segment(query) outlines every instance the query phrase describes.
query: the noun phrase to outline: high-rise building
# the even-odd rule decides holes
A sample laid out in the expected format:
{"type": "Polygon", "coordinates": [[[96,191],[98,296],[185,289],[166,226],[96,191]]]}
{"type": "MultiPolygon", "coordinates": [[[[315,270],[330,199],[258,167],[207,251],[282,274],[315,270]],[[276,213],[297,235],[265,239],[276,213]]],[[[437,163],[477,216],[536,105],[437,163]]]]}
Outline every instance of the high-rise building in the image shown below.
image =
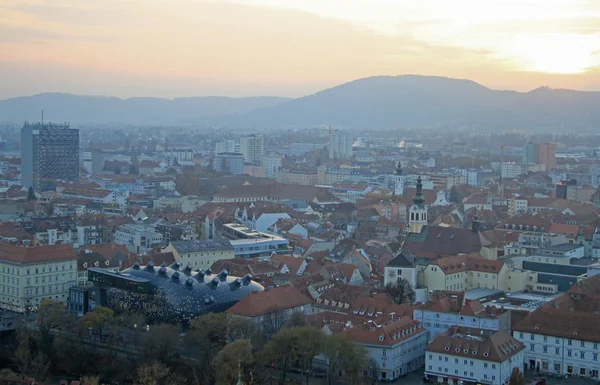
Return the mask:
{"type": "Polygon", "coordinates": [[[523,149],[523,156],[522,163],[529,164],[533,164],[537,163],[537,155],[536,144],[529,142],[523,149]]]}
{"type": "Polygon", "coordinates": [[[89,174],[98,173],[102,171],[105,163],[104,154],[99,150],[91,150],[83,152],[83,167],[89,174]]]}
{"type": "Polygon", "coordinates": [[[79,130],[70,128],[68,124],[45,124],[39,123],[35,124],[25,123],[21,131],[22,161],[21,174],[22,184],[27,188],[31,186],[35,191],[51,191],[55,189],[57,181],[72,181],[78,179],[79,175],[79,130]]]}
{"type": "Polygon", "coordinates": [[[281,166],[281,156],[278,154],[265,154],[263,157],[263,166],[265,169],[265,176],[268,178],[277,178],[277,174],[281,166]]]}
{"type": "Polygon", "coordinates": [[[220,153],[215,155],[215,170],[218,172],[225,171],[229,172],[234,175],[239,175],[244,173],[244,156],[239,153],[220,153]]]}
{"type": "Polygon", "coordinates": [[[215,152],[216,154],[229,152],[230,153],[240,153],[240,142],[237,140],[223,140],[225,141],[218,142],[216,143],[215,148],[215,152]]]}
{"type": "Polygon", "coordinates": [[[551,170],[556,168],[557,163],[555,153],[556,149],[556,145],[552,143],[537,143],[536,146],[536,158],[537,156],[536,164],[544,164],[548,173],[551,170]]]}
{"type": "Polygon", "coordinates": [[[352,153],[353,137],[349,133],[345,132],[336,131],[330,135],[329,152],[329,157],[332,159],[349,159],[352,157],[352,153]]]}
{"type": "Polygon", "coordinates": [[[244,162],[260,165],[262,165],[264,150],[264,139],[263,135],[255,134],[251,135],[240,137],[240,151],[244,156],[244,162]]]}

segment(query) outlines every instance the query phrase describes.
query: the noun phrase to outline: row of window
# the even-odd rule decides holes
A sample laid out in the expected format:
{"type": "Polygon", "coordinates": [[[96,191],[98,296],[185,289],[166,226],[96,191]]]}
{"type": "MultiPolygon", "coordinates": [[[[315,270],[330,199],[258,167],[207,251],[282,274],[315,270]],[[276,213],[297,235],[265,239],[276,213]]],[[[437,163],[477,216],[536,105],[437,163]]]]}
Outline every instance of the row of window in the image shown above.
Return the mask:
{"type": "MultiPolygon", "coordinates": [[[[438,367],[438,372],[441,373],[449,373],[449,369],[447,368],[438,367]]],[[[474,377],[473,372],[463,371],[464,376],[467,377],[472,378],[474,377]]],[[[488,374],[484,374],[484,379],[489,379],[490,377],[493,382],[495,379],[495,375],[488,376],[488,374]]],[[[455,368],[454,373],[455,375],[459,375],[459,370],[455,368]]],[[[433,369],[432,365],[429,365],[428,369],[433,371],[433,369]]]]}
{"type": "MultiPolygon", "coordinates": [[[[567,357],[575,357],[577,356],[577,352],[573,353],[572,349],[567,349],[567,357]]],[[[586,359],[586,352],[582,351],[579,351],[579,358],[582,359],[586,359]]],[[[598,361],[598,353],[592,353],[592,358],[594,361],[598,361]]],[[[543,352],[544,354],[548,354],[548,348],[547,346],[543,346],[543,352]]],[[[530,351],[536,352],[535,351],[535,344],[531,344],[530,347],[530,351]]],[[[560,348],[556,347],[558,348],[555,348],[555,355],[560,355],[560,348]]]]}
{"type": "MultiPolygon", "coordinates": [[[[73,264],[64,264],[60,265],[55,265],[53,270],[52,266],[45,267],[27,268],[26,271],[26,275],[37,274],[42,274],[56,272],[69,270],[73,270],[73,264]]],[[[2,273],[16,275],[20,275],[20,268],[14,268],[3,266],[2,269],[2,273]]]]}
{"type": "MultiPolygon", "coordinates": [[[[587,342],[579,340],[581,348],[585,348],[587,342]]],[[[534,334],[530,334],[530,340],[532,341],[536,341],[536,335],[534,334]]],[[[573,341],[575,340],[569,339],[567,341],[567,346],[573,346],[573,341]]],[[[543,342],[548,342],[548,336],[543,335],[542,338],[543,342]]],[[[520,331],[519,336],[520,339],[524,339],[524,333],[520,331]]],[[[555,344],[560,344],[561,342],[559,338],[555,338],[555,344]]],[[[593,349],[598,349],[598,343],[593,343],[593,349]]]]}

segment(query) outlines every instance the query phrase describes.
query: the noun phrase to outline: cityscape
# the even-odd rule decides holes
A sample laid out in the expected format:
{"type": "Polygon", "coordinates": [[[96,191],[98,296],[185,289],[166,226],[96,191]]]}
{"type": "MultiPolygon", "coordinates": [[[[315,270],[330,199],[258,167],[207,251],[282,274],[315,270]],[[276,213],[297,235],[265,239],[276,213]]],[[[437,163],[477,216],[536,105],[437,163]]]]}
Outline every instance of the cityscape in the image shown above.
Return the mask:
{"type": "Polygon", "coordinates": [[[341,5],[334,1],[149,1],[147,6],[113,0],[78,3],[22,0],[0,4],[0,30],[10,32],[0,47],[11,59],[0,70],[0,385],[224,385],[311,384],[590,385],[600,382],[600,88],[597,76],[600,65],[599,26],[589,21],[600,9],[586,1],[576,5],[499,1],[503,6],[428,1],[412,5],[377,0],[341,5]]]}

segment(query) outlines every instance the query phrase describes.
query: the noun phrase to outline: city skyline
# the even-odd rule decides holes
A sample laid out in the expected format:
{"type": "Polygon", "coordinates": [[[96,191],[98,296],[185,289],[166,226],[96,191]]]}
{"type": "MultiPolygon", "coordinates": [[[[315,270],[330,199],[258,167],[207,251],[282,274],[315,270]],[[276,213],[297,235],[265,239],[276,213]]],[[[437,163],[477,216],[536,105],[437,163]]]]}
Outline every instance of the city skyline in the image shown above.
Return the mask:
{"type": "Polygon", "coordinates": [[[542,86],[588,90],[600,90],[600,6],[588,0],[566,2],[541,0],[481,2],[462,0],[449,4],[436,0],[422,1],[418,3],[357,0],[353,1],[239,0],[216,1],[206,0],[147,1],[142,8],[136,2],[115,0],[80,3],[73,0],[0,0],[0,81],[3,85],[1,99],[44,92],[64,92],[125,97],[138,96],[168,97],[214,95],[238,96],[271,95],[298,97],[359,78],[378,75],[421,74],[471,79],[491,88],[527,91],[542,86]]]}

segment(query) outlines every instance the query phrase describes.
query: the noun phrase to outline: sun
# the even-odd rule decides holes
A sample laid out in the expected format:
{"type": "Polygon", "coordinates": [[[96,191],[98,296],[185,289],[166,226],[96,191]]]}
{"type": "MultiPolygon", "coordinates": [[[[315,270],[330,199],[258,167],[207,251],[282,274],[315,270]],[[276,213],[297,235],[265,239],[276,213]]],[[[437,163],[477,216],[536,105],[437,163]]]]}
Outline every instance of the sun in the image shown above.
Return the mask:
{"type": "Polygon", "coordinates": [[[527,71],[557,74],[576,74],[585,72],[588,69],[598,65],[598,58],[596,54],[598,49],[597,42],[590,41],[585,36],[577,35],[553,34],[551,35],[541,35],[529,37],[525,37],[516,41],[511,50],[511,55],[520,68],[527,71]]]}

